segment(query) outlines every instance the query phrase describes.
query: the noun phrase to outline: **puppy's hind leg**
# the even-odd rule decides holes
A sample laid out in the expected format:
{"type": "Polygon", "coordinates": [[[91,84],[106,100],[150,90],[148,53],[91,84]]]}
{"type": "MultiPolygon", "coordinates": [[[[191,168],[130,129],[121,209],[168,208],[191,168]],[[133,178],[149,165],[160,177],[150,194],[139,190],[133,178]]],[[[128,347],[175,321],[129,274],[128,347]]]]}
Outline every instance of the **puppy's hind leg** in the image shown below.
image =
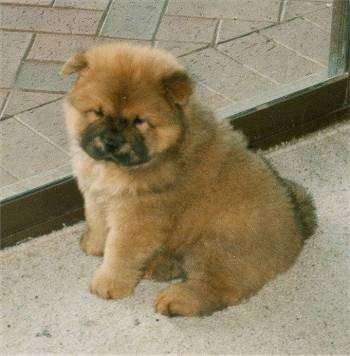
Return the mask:
{"type": "Polygon", "coordinates": [[[161,292],[157,297],[155,301],[155,307],[157,312],[169,316],[194,316],[209,315],[215,311],[223,309],[228,306],[238,304],[247,292],[239,282],[240,275],[240,271],[235,261],[236,259],[232,250],[229,245],[225,243],[225,237],[212,237],[198,241],[189,251],[185,251],[183,267],[186,276],[186,280],[181,283],[173,284],[161,292]]]}
{"type": "Polygon", "coordinates": [[[224,261],[224,255],[215,249],[215,243],[204,244],[200,243],[192,248],[191,251],[186,251],[183,267],[186,275],[186,280],[181,283],[173,284],[161,292],[157,297],[155,301],[155,307],[157,312],[168,316],[195,316],[208,315],[217,310],[220,310],[232,304],[232,300],[227,299],[227,295],[234,296],[236,294],[230,283],[226,283],[230,278],[230,273],[222,262],[224,261]]]}
{"type": "Polygon", "coordinates": [[[96,197],[85,195],[85,216],[87,224],[87,229],[81,237],[80,242],[80,247],[87,255],[102,256],[103,254],[104,248],[107,235],[106,216],[104,204],[98,201],[96,197]]]}
{"type": "Polygon", "coordinates": [[[216,310],[220,310],[226,307],[222,297],[219,292],[211,285],[210,281],[193,279],[192,280],[190,275],[189,278],[184,282],[170,285],[170,286],[161,292],[160,292],[155,301],[155,308],[157,312],[169,316],[195,316],[208,315],[216,310]]]}

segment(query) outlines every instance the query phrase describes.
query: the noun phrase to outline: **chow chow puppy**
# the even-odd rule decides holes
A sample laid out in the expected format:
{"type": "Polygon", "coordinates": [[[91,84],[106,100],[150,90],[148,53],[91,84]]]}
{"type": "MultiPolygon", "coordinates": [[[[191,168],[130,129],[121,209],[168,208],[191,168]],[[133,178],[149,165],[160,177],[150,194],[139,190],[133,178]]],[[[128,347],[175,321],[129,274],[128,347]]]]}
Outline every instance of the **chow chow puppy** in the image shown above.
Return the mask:
{"type": "Polygon", "coordinates": [[[237,303],[244,298],[256,292],[269,280],[292,265],[300,251],[304,240],[313,233],[315,226],[314,209],[310,198],[302,187],[279,177],[263,158],[247,149],[245,139],[225,122],[218,122],[211,113],[200,106],[193,96],[193,84],[183,68],[172,55],[162,50],[123,44],[108,44],[73,55],[62,68],[62,74],[78,73],[78,77],[67,96],[65,103],[66,122],[72,145],[74,171],[85,202],[87,229],[81,238],[81,247],[88,255],[103,255],[103,262],[92,278],[90,291],[100,297],[116,299],[131,295],[140,278],[153,278],[158,280],[183,279],[161,291],[155,300],[155,311],[169,316],[180,315],[187,316],[204,315],[237,303]]]}

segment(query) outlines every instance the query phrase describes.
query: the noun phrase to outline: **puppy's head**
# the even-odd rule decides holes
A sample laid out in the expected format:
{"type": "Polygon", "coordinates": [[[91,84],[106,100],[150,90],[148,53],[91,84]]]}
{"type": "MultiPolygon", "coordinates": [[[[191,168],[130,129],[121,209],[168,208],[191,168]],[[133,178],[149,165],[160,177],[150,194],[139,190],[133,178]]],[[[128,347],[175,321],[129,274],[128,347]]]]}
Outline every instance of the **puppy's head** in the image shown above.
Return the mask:
{"type": "Polygon", "coordinates": [[[78,73],[78,78],[67,96],[67,126],[72,136],[78,139],[81,147],[95,160],[102,160],[111,161],[124,166],[139,166],[169,152],[174,148],[181,139],[184,130],[183,109],[192,93],[192,83],[182,67],[173,56],[164,51],[145,47],[132,46],[127,44],[107,44],[75,55],[69,59],[62,69],[62,74],[78,73]]]}

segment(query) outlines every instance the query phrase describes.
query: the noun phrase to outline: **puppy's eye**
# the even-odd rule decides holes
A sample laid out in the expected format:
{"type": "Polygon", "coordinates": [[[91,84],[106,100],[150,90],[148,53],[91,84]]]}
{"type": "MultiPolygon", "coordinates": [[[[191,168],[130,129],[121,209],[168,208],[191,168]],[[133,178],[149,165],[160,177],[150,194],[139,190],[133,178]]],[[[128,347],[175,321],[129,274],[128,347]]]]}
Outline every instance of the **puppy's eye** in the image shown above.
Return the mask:
{"type": "Polygon", "coordinates": [[[93,109],[88,111],[91,112],[95,114],[96,116],[103,117],[104,115],[103,111],[101,110],[103,109],[93,109]]]}
{"type": "Polygon", "coordinates": [[[133,124],[136,125],[140,125],[146,122],[147,121],[137,116],[133,121],[133,124]]]}

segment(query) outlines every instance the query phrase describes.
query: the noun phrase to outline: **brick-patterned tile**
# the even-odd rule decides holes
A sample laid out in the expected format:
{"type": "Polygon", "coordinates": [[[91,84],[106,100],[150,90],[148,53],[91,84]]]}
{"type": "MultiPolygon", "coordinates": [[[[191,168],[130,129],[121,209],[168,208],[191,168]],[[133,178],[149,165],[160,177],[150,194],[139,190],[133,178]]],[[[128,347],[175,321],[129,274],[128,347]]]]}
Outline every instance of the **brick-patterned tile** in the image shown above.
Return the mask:
{"type": "Polygon", "coordinates": [[[207,46],[207,43],[197,43],[189,42],[169,41],[156,41],[155,46],[156,47],[165,49],[169,51],[174,55],[177,56],[181,56],[185,54],[201,48],[207,46]]]}
{"type": "Polygon", "coordinates": [[[228,57],[212,48],[187,55],[181,58],[186,67],[193,78],[203,83],[212,88],[217,92],[234,101],[244,99],[258,94],[263,91],[273,88],[275,85],[252,71],[248,70],[241,64],[228,57]]]}
{"type": "Polygon", "coordinates": [[[50,62],[32,62],[28,61],[23,63],[15,84],[17,88],[32,90],[38,90],[56,92],[63,92],[67,91],[74,79],[74,75],[72,76],[62,78],[59,73],[63,64],[59,64],[50,62]]]}
{"type": "Polygon", "coordinates": [[[159,40],[185,41],[192,42],[204,42],[208,43],[212,41],[217,21],[215,19],[197,18],[184,17],[172,16],[164,16],[160,25],[157,32],[156,39],[159,40]]]}
{"type": "MultiPolygon", "coordinates": [[[[28,55],[28,59],[51,61],[65,61],[74,53],[102,43],[115,42],[125,42],[126,40],[120,40],[111,38],[97,37],[91,36],[71,35],[49,34],[38,34],[28,55]]],[[[150,41],[127,40],[129,42],[145,45],[150,45],[150,41]]]]}
{"type": "Polygon", "coordinates": [[[169,0],[169,6],[168,4],[167,14],[171,15],[192,16],[219,18],[234,18],[250,20],[277,21],[280,7],[280,0],[202,0],[169,0]]]}
{"type": "Polygon", "coordinates": [[[8,90],[2,89],[0,89],[0,114],[1,112],[1,111],[5,103],[6,98],[8,95],[8,90]]]}
{"type": "Polygon", "coordinates": [[[303,54],[326,65],[328,61],[330,42],[330,34],[309,22],[298,18],[296,19],[262,31],[260,33],[281,43],[303,54]]]}
{"type": "Polygon", "coordinates": [[[285,14],[283,20],[291,19],[291,18],[299,16],[303,16],[307,14],[311,13],[317,10],[323,9],[331,6],[331,1],[318,1],[302,0],[304,1],[296,0],[288,0],[286,7],[285,14]]]}
{"type": "Polygon", "coordinates": [[[71,165],[68,163],[61,166],[56,167],[48,170],[44,170],[38,174],[23,179],[17,180],[13,183],[5,186],[0,189],[0,199],[4,199],[33,189],[53,182],[58,180],[72,175],[71,165]]]}
{"type": "Polygon", "coordinates": [[[66,7],[77,8],[86,9],[103,10],[107,7],[109,0],[55,0],[54,7],[66,7]]]}
{"type": "Polygon", "coordinates": [[[34,5],[47,6],[51,5],[52,1],[53,0],[0,0],[0,3],[15,4],[30,5],[34,5]]]}
{"type": "Polygon", "coordinates": [[[327,8],[307,14],[303,17],[306,19],[314,23],[319,26],[323,29],[330,33],[331,32],[332,16],[332,7],[327,7],[327,8]]]}
{"type": "Polygon", "coordinates": [[[52,94],[48,93],[32,92],[13,90],[10,95],[6,107],[5,111],[5,115],[8,116],[13,115],[18,113],[35,107],[49,102],[62,97],[62,94],[52,94]]]}
{"type": "Polygon", "coordinates": [[[218,38],[218,42],[227,40],[242,36],[246,34],[266,27],[273,24],[272,22],[260,21],[246,21],[235,19],[223,19],[219,31],[218,38]]]}
{"type": "Polygon", "coordinates": [[[2,187],[15,182],[17,181],[17,178],[12,175],[2,168],[0,166],[0,187],[2,187]]]}
{"type": "Polygon", "coordinates": [[[240,62],[281,83],[286,84],[314,73],[316,73],[323,69],[323,67],[300,56],[294,52],[259,34],[253,33],[253,34],[219,45],[218,49],[226,53],[240,62]]]}
{"type": "Polygon", "coordinates": [[[202,105],[204,105],[212,110],[215,110],[220,109],[224,107],[229,106],[234,104],[234,102],[216,93],[212,90],[206,86],[200,83],[197,83],[195,89],[195,94],[197,98],[202,105]]]}
{"type": "Polygon", "coordinates": [[[59,150],[34,132],[14,119],[12,118],[1,122],[0,122],[2,149],[2,166],[11,174],[19,178],[23,178],[31,176],[50,169],[64,165],[68,161],[69,157],[68,155],[59,150]]]}
{"type": "Polygon", "coordinates": [[[27,6],[0,5],[1,17],[1,26],[6,29],[17,30],[21,30],[41,32],[69,33],[74,34],[94,34],[97,28],[102,12],[98,11],[73,9],[51,8],[27,6]]]}
{"type": "Polygon", "coordinates": [[[165,2],[165,0],[127,0],[129,1],[121,0],[115,0],[111,6],[103,26],[101,34],[105,36],[127,38],[142,39],[151,40],[154,33],[165,2]]]}
{"type": "Polygon", "coordinates": [[[51,141],[58,145],[67,152],[69,152],[68,141],[65,125],[65,121],[64,117],[62,99],[57,101],[53,102],[17,115],[16,116],[17,119],[29,126],[46,137],[51,141]]]}
{"type": "Polygon", "coordinates": [[[0,31],[0,75],[0,86],[8,88],[12,86],[15,80],[16,73],[23,57],[28,47],[32,37],[32,34],[28,33],[14,32],[4,31],[0,31]]]}

